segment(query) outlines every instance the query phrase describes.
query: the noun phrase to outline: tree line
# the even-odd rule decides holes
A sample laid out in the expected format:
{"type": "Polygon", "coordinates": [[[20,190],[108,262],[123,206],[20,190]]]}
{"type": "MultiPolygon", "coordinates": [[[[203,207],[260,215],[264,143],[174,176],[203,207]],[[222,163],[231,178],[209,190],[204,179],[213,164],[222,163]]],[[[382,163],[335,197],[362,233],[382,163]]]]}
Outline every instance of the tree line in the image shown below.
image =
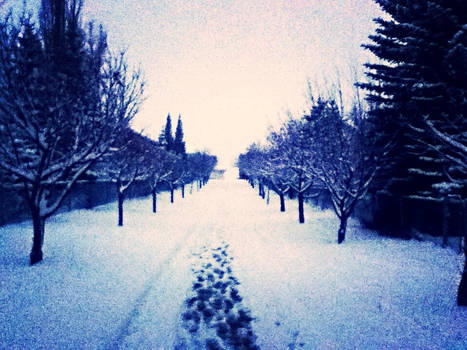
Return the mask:
{"type": "MultiPolygon", "coordinates": [[[[217,157],[204,152],[186,153],[181,117],[179,117],[175,140],[179,141],[169,143],[160,138],[157,142],[129,128],[123,129],[107,152],[89,170],[86,175],[94,180],[105,180],[113,182],[116,186],[118,210],[118,225],[123,227],[123,206],[126,192],[135,181],[145,181],[149,183],[152,200],[152,212],[157,213],[157,195],[160,189],[161,185],[165,184],[170,189],[170,202],[174,204],[174,192],[177,188],[181,189],[182,198],[185,198],[185,185],[196,182],[198,190],[202,188],[208,181],[217,163],[217,157]]],[[[171,130],[171,118],[169,113],[163,133],[165,137],[174,140],[171,130]]]]}
{"type": "MultiPolygon", "coordinates": [[[[357,201],[367,194],[381,194],[402,202],[403,199],[456,204],[463,213],[464,223],[459,234],[464,236],[464,255],[467,256],[467,215],[466,211],[467,177],[467,121],[464,114],[467,109],[467,2],[460,0],[435,0],[397,1],[375,0],[386,15],[375,19],[377,30],[362,47],[374,54],[376,61],[364,65],[367,80],[356,83],[356,88],[366,90],[365,103],[360,103],[358,97],[348,114],[336,105],[336,98],[319,98],[314,101],[311,110],[298,118],[290,118],[276,131],[271,132],[264,147],[254,143],[237,159],[241,174],[259,185],[260,189],[265,183],[277,192],[281,201],[281,210],[285,210],[283,198],[285,193],[292,192],[299,200],[299,221],[304,223],[303,202],[305,197],[315,195],[318,190],[328,191],[334,211],[340,220],[338,239],[339,244],[345,239],[346,220],[351,215],[357,201]]],[[[457,300],[459,305],[467,305],[467,271],[464,267],[457,300]]],[[[399,227],[406,231],[410,227],[399,227]]]]}
{"type": "Polygon", "coordinates": [[[338,244],[345,240],[347,222],[357,203],[367,192],[378,168],[378,157],[368,143],[370,127],[364,111],[356,103],[349,114],[345,116],[334,100],[319,97],[313,104],[310,113],[298,118],[290,116],[278,130],[274,130],[269,134],[265,145],[252,144],[245,153],[240,155],[237,163],[241,176],[248,178],[251,184],[258,183],[259,193],[264,198],[264,185],[270,187],[279,195],[281,211],[285,211],[285,195],[289,193],[295,195],[298,201],[298,219],[300,223],[305,223],[304,204],[306,197],[319,195],[323,190],[329,193],[334,211],[340,221],[338,233],[338,244]]]}
{"type": "MultiPolygon", "coordinates": [[[[170,183],[173,188],[197,180],[204,185],[216,163],[216,157],[203,153],[185,154],[184,143],[176,149],[164,146],[132,130],[129,124],[144,100],[144,83],[141,72],[128,66],[124,52],[115,54],[108,49],[105,29],[92,23],[82,24],[83,0],[42,0],[37,22],[33,19],[35,15],[24,10],[18,17],[11,11],[0,19],[0,178],[2,186],[17,188],[24,196],[29,206],[33,228],[33,241],[30,257],[31,266],[43,259],[43,245],[46,220],[57,211],[76,182],[85,179],[109,179],[115,182],[118,190],[119,224],[123,225],[123,201],[125,192],[134,180],[146,179],[152,183],[153,211],[156,211],[157,186],[163,181],[170,183]]],[[[179,137],[183,138],[180,121],[179,137]]]]}

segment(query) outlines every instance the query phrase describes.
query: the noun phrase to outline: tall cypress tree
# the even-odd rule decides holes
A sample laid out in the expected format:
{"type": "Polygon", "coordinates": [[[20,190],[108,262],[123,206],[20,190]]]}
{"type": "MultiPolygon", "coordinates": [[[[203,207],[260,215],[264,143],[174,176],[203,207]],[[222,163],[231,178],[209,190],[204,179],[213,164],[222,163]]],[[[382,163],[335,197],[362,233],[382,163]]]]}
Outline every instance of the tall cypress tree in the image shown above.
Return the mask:
{"type": "Polygon", "coordinates": [[[179,116],[175,133],[174,146],[174,151],[178,154],[185,156],[186,154],[185,143],[183,139],[184,137],[182,122],[180,114],[179,116]]]}
{"type": "Polygon", "coordinates": [[[164,131],[165,146],[166,146],[167,151],[172,151],[174,142],[172,131],[172,125],[171,118],[170,114],[168,114],[164,131]]]}
{"type": "Polygon", "coordinates": [[[369,91],[368,100],[373,107],[372,113],[377,132],[376,143],[380,147],[392,145],[385,163],[385,167],[380,173],[379,184],[393,196],[439,197],[440,193],[434,189],[433,185],[446,180],[446,161],[438,156],[436,149],[425,146],[434,143],[432,134],[427,131],[425,119],[428,118],[444,128],[448,127],[448,121],[456,119],[460,110],[465,110],[465,81],[461,77],[465,75],[462,65],[450,64],[455,39],[465,26],[467,13],[466,2],[462,0],[391,0],[375,0],[392,18],[388,19],[378,18],[374,21],[379,25],[375,35],[370,36],[372,44],[363,45],[381,59],[380,63],[367,64],[367,75],[371,82],[360,84],[369,91]]]}

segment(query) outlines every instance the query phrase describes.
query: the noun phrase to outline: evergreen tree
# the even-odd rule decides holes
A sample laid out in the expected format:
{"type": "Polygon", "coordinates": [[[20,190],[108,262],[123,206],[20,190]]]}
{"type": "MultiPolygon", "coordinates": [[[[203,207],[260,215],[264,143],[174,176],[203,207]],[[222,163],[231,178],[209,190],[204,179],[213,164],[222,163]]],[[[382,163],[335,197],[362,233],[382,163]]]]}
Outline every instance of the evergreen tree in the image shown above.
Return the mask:
{"type": "Polygon", "coordinates": [[[62,62],[62,55],[65,50],[65,21],[65,14],[66,0],[41,0],[41,6],[39,16],[41,32],[50,59],[57,64],[57,67],[63,67],[62,62]]]}
{"type": "Polygon", "coordinates": [[[168,114],[164,131],[164,141],[167,151],[171,151],[175,150],[173,148],[174,141],[172,131],[172,125],[171,118],[170,114],[168,114]]]}
{"type": "Polygon", "coordinates": [[[466,2],[461,0],[436,1],[420,0],[399,0],[395,1],[375,0],[391,17],[390,19],[378,18],[374,20],[379,26],[375,35],[369,36],[373,43],[364,46],[380,58],[381,62],[367,65],[367,74],[371,81],[360,85],[369,90],[368,100],[373,107],[372,115],[376,130],[376,145],[381,148],[391,144],[391,150],[377,183],[392,195],[434,199],[441,196],[433,185],[446,181],[446,160],[438,156],[436,149],[425,146],[432,143],[433,134],[427,131],[425,120],[427,117],[441,128],[446,128],[466,106],[465,83],[465,65],[458,65],[459,60],[452,49],[458,46],[459,33],[465,30],[467,11],[466,2]]]}
{"type": "Polygon", "coordinates": [[[185,158],[186,154],[185,143],[183,139],[184,137],[181,116],[179,116],[176,129],[174,142],[173,147],[175,153],[181,155],[185,158]]]}
{"type": "MultiPolygon", "coordinates": [[[[433,199],[457,198],[462,201],[465,209],[467,174],[465,165],[467,145],[466,138],[467,123],[464,115],[467,108],[467,78],[466,74],[467,60],[467,3],[463,0],[375,0],[392,18],[375,20],[379,27],[376,34],[369,37],[374,43],[365,46],[383,61],[377,64],[367,64],[368,76],[372,81],[361,85],[370,91],[368,99],[374,108],[373,114],[379,146],[389,142],[393,144],[381,182],[394,195],[409,195],[433,199]]],[[[458,293],[458,305],[467,305],[467,275],[465,267],[458,293]]]]}

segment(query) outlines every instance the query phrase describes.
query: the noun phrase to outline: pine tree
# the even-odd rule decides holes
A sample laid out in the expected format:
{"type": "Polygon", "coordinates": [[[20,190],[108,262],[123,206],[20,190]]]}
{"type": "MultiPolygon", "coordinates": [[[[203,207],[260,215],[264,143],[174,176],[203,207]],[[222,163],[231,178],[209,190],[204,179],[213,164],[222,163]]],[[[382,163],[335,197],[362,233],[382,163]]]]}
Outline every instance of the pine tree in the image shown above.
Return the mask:
{"type": "Polygon", "coordinates": [[[175,153],[181,155],[185,158],[186,154],[185,146],[185,142],[183,140],[184,136],[182,124],[181,116],[179,116],[176,129],[174,142],[173,147],[175,153]]]}
{"type": "Polygon", "coordinates": [[[452,48],[452,41],[465,25],[467,12],[465,1],[459,0],[439,1],[418,0],[414,1],[404,0],[393,1],[383,0],[375,0],[392,19],[374,19],[379,26],[375,35],[369,36],[373,43],[363,45],[383,61],[379,63],[367,64],[367,74],[371,81],[360,85],[369,91],[368,101],[374,108],[372,113],[377,132],[377,146],[384,147],[391,143],[392,147],[378,182],[390,195],[424,198],[436,198],[441,195],[432,185],[446,181],[445,167],[446,163],[445,159],[439,157],[436,150],[425,145],[432,143],[432,134],[428,132],[425,121],[427,117],[438,125],[447,126],[446,120],[452,120],[461,108],[465,108],[465,90],[459,93],[459,85],[466,84],[460,78],[466,66],[460,70],[448,62],[452,48]]]}

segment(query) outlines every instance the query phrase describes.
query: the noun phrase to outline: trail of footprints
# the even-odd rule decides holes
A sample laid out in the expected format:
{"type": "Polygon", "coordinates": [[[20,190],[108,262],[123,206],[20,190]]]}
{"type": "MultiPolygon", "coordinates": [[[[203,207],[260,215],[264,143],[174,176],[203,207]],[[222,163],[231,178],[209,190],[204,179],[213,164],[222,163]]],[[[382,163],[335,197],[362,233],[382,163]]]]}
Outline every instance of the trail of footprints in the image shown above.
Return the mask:
{"type": "MultiPolygon", "coordinates": [[[[185,303],[186,309],[182,314],[183,327],[188,331],[191,341],[192,347],[212,350],[229,349],[260,349],[256,344],[256,339],[250,323],[255,319],[250,315],[250,311],[242,306],[242,298],[239,294],[237,287],[240,283],[234,276],[230,264],[233,259],[228,252],[229,245],[223,242],[217,248],[211,248],[203,247],[201,253],[193,254],[196,261],[192,269],[195,279],[185,303]]],[[[187,348],[186,344],[178,349],[187,348]]]]}

